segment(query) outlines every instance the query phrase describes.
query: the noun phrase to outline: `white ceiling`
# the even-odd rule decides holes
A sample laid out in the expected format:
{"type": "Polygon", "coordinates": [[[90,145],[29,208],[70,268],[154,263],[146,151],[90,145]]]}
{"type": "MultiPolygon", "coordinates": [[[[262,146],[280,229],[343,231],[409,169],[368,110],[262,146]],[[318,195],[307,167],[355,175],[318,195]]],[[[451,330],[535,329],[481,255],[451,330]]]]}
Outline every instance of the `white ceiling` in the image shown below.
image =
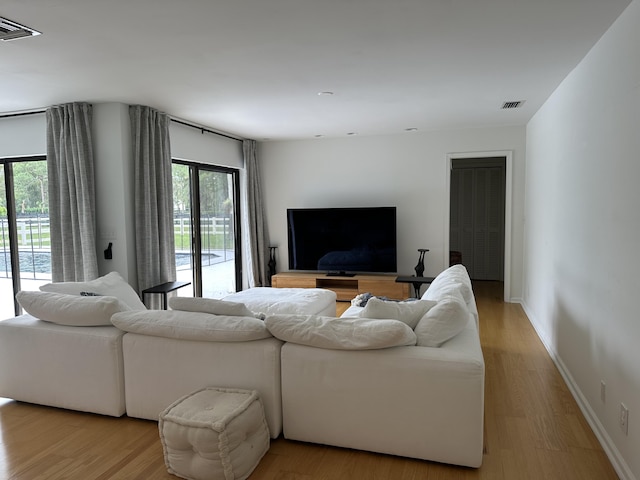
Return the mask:
{"type": "Polygon", "coordinates": [[[262,139],[312,138],[317,135],[329,136],[397,134],[408,128],[427,130],[525,124],[621,13],[631,0],[103,0],[2,0],[0,15],[43,32],[40,36],[0,43],[0,112],[23,112],[72,101],[137,103],[152,106],[184,120],[243,137],[262,139]],[[520,109],[501,110],[502,103],[515,100],[526,100],[520,109]],[[317,95],[328,90],[334,95],[317,95]]]}

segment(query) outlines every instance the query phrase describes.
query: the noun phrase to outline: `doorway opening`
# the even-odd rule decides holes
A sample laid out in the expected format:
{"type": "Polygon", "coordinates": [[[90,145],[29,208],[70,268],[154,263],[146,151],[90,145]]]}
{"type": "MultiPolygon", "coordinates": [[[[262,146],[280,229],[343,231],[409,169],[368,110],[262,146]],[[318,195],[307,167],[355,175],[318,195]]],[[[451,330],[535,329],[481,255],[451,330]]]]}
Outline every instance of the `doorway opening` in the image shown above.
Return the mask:
{"type": "Polygon", "coordinates": [[[461,263],[465,265],[472,280],[498,281],[504,283],[504,300],[508,302],[510,297],[511,205],[511,152],[485,152],[479,153],[448,155],[448,166],[449,208],[446,220],[448,224],[445,230],[447,236],[446,265],[461,263]]]}

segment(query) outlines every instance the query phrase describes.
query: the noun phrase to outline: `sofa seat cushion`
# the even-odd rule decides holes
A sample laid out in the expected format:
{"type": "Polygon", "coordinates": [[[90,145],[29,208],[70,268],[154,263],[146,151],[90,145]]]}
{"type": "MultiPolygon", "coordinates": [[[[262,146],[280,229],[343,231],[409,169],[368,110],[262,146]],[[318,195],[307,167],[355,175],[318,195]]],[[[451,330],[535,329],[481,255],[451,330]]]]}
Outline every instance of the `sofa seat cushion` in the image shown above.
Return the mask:
{"type": "Polygon", "coordinates": [[[275,314],[323,315],[336,316],[336,293],[330,290],[317,288],[287,288],[255,287],[226,296],[222,300],[242,303],[254,313],[275,314]]]}
{"type": "Polygon", "coordinates": [[[40,291],[76,295],[86,294],[112,296],[117,298],[133,310],[146,310],[145,306],[140,299],[136,291],[115,271],[91,281],[81,282],[58,282],[50,283],[40,286],[40,291]]]}
{"type": "Polygon", "coordinates": [[[237,342],[250,341],[268,338],[272,336],[265,326],[264,322],[253,317],[230,316],[172,310],[150,310],[146,311],[135,311],[121,312],[112,316],[112,324],[124,331],[146,335],[187,340],[197,340],[223,342],[237,342]]]}
{"type": "Polygon", "coordinates": [[[399,346],[415,345],[417,340],[414,332],[408,325],[397,320],[387,319],[349,318],[343,317],[339,318],[311,315],[270,315],[265,319],[265,323],[270,332],[276,337],[284,341],[321,348],[344,350],[361,350],[380,349],[399,346]]]}
{"type": "Polygon", "coordinates": [[[71,326],[111,326],[111,316],[116,313],[129,310],[129,307],[116,298],[109,296],[80,296],[37,291],[21,291],[16,294],[16,298],[25,311],[31,315],[44,321],[71,326]]]}

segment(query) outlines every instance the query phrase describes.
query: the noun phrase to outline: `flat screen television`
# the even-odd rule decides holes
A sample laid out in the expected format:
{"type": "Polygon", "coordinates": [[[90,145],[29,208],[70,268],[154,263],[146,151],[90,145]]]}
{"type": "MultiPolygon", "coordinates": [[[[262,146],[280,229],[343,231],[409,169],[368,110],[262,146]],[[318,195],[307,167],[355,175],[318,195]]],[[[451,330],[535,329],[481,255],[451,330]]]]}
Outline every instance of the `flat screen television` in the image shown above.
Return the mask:
{"type": "Polygon", "coordinates": [[[323,272],[338,275],[361,273],[392,273],[397,271],[396,207],[361,207],[357,208],[308,208],[287,210],[289,270],[323,272]]]}

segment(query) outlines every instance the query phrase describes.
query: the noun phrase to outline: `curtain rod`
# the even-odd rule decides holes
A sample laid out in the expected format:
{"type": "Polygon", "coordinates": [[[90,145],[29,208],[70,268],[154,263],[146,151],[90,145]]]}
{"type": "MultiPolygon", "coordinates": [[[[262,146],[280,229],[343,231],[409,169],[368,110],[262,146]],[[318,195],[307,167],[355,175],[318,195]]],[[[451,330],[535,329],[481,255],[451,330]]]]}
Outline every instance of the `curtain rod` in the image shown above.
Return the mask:
{"type": "Polygon", "coordinates": [[[203,133],[205,132],[220,136],[234,140],[242,142],[244,139],[239,138],[226,134],[215,131],[202,127],[180,120],[170,117],[170,121],[186,126],[199,130],[203,133]]]}
{"type": "MultiPolygon", "coordinates": [[[[202,127],[171,117],[169,118],[173,122],[186,126],[199,130],[203,133],[206,132],[233,140],[241,142],[243,141],[243,139],[202,127]]],[[[2,114],[0,112],[0,118],[7,118],[25,116],[46,113],[46,110],[35,110],[28,112],[22,112],[2,114]]]]}
{"type": "Polygon", "coordinates": [[[24,116],[42,114],[42,113],[46,113],[46,110],[33,110],[35,111],[24,112],[10,113],[4,114],[0,113],[0,118],[7,118],[24,116]]]}

